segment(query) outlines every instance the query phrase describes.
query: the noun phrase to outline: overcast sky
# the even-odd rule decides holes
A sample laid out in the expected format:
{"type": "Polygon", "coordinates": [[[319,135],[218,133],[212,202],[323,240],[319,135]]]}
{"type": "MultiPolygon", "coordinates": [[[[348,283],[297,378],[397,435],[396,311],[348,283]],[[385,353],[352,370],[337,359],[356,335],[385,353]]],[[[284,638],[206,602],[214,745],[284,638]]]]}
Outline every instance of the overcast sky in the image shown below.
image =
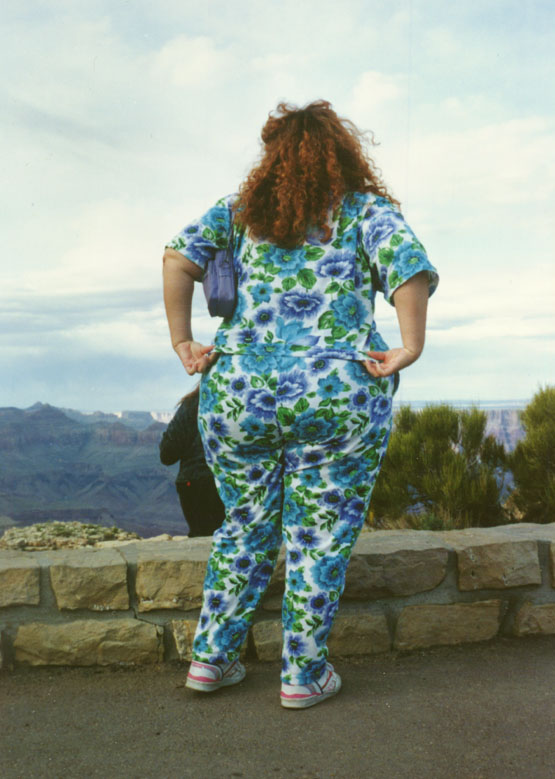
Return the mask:
{"type": "MultiPolygon", "coordinates": [[[[554,257],[555,233],[555,4],[550,0],[341,0],[193,0],[9,0],[2,5],[0,122],[2,126],[2,222],[0,406],[26,407],[37,401],[86,410],[170,409],[192,385],[171,348],[162,305],[161,258],[164,242],[221,196],[234,191],[259,154],[259,133],[268,113],[282,98],[300,104],[323,97],[362,129],[373,131],[380,144],[372,153],[441,276],[440,287],[430,302],[427,346],[420,361],[403,373],[399,397],[403,401],[529,399],[541,384],[555,383],[554,257]]],[[[196,295],[194,331],[198,340],[210,342],[217,322],[205,314],[200,286],[196,295]]],[[[398,343],[394,309],[381,301],[377,310],[378,325],[391,346],[398,343]]]]}

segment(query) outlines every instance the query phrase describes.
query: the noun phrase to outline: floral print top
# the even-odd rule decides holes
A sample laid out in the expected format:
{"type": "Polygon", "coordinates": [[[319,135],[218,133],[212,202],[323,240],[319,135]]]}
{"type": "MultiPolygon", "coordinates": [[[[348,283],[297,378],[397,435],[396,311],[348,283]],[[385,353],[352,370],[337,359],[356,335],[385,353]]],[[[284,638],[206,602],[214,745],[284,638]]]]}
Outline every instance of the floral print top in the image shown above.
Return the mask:
{"type": "Polygon", "coordinates": [[[186,226],[167,244],[204,269],[218,248],[226,248],[234,240],[238,288],[237,305],[233,316],[220,324],[214,343],[217,351],[225,353],[251,353],[256,360],[274,362],[277,368],[291,353],[355,360],[365,359],[368,349],[384,350],[388,348],[376,328],[374,320],[374,303],[376,292],[380,290],[391,304],[394,291],[414,275],[422,271],[428,271],[430,295],[438,284],[438,274],[427,258],[426,252],[398,210],[386,199],[370,193],[348,193],[329,219],[332,235],[326,242],[316,230],[308,234],[305,244],[293,249],[286,249],[263,240],[254,240],[232,224],[231,207],[237,195],[222,198],[202,217],[186,226]]]}

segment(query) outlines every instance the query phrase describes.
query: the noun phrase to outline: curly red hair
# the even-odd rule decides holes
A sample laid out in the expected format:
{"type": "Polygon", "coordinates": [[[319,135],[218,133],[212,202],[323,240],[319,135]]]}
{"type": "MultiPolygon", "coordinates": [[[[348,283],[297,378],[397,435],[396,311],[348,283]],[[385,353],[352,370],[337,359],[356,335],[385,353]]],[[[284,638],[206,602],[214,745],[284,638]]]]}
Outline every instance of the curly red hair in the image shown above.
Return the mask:
{"type": "Polygon", "coordinates": [[[301,108],[282,102],[271,112],[261,134],[263,149],[261,160],[250,172],[240,187],[236,219],[255,236],[287,248],[292,248],[304,242],[309,228],[318,228],[328,239],[331,231],[327,223],[330,206],[335,209],[347,192],[371,192],[397,202],[389,193],[374,163],[364,150],[364,135],[348,120],[338,117],[328,101],[317,100],[301,108]]]}

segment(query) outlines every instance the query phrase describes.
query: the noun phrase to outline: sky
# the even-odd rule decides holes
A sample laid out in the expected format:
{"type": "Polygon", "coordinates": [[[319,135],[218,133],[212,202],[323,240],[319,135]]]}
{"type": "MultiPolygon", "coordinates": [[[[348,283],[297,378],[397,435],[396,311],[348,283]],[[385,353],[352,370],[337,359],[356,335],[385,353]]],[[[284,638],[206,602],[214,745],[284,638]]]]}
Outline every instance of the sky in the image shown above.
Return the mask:
{"type": "MultiPolygon", "coordinates": [[[[0,406],[27,407],[38,401],[88,411],[134,409],[169,411],[193,385],[171,347],[162,301],[161,261],[164,244],[185,225],[238,186],[260,154],[260,128],[280,100],[302,105],[320,97],[329,100],[337,112],[375,136],[371,154],[440,275],[440,286],[430,301],[426,349],[419,361],[403,372],[398,398],[402,403],[530,399],[541,386],[555,383],[555,218],[555,4],[550,0],[341,0],[203,0],[8,0],[1,7],[0,123],[2,132],[2,253],[0,273],[0,406]]],[[[196,340],[210,344],[218,322],[207,315],[200,285],[194,299],[193,329],[196,340]]],[[[381,299],[376,309],[377,326],[391,346],[400,345],[394,309],[381,299]]]]}

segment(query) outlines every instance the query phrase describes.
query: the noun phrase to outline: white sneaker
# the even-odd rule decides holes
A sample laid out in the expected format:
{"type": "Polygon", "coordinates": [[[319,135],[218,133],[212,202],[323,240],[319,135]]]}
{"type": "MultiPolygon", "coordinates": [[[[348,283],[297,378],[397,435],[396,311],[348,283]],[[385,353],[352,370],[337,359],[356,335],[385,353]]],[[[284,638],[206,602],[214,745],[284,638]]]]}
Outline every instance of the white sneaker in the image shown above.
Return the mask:
{"type": "Polygon", "coordinates": [[[199,691],[206,692],[214,691],[222,687],[236,684],[242,681],[246,674],[245,667],[237,660],[235,660],[224,666],[215,665],[194,661],[191,663],[186,682],[186,687],[199,691]]]}
{"type": "Polygon", "coordinates": [[[319,680],[306,685],[291,685],[282,683],[280,697],[282,706],[288,708],[306,708],[317,704],[338,693],[341,688],[341,678],[334,670],[331,664],[327,662],[325,672],[319,680]]]}

